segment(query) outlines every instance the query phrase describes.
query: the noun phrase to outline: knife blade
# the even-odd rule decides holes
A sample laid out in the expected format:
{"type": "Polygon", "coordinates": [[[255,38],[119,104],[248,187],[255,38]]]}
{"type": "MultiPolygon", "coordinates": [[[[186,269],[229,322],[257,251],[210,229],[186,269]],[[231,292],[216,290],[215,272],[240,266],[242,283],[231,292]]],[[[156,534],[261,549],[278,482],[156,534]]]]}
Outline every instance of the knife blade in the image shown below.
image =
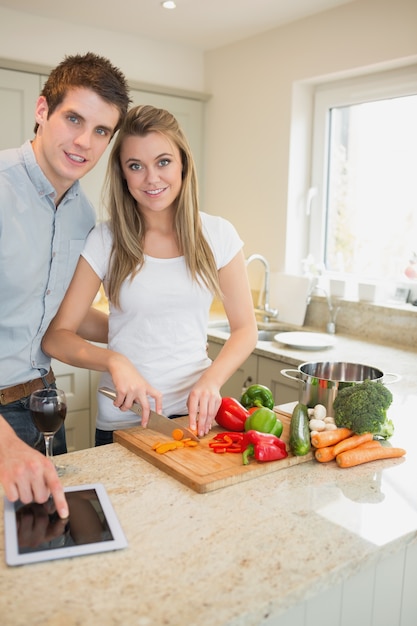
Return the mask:
{"type": "MultiPolygon", "coordinates": [[[[183,431],[184,437],[191,438],[192,440],[199,441],[199,438],[190,430],[185,427],[177,425],[176,420],[173,420],[150,409],[150,414],[147,428],[151,429],[166,435],[172,438],[172,431],[177,428],[183,431]]],[[[114,400],[117,395],[115,391],[107,387],[100,387],[98,391],[109,398],[114,400]]],[[[138,403],[134,402],[131,408],[138,416],[142,417],[142,406],[138,403]]]]}

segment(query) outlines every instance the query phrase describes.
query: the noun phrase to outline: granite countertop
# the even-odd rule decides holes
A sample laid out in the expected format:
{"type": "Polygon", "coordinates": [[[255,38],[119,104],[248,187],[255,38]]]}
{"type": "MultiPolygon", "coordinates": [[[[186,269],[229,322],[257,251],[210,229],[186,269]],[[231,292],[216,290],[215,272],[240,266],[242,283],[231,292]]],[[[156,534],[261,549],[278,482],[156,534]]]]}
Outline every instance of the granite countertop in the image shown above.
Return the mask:
{"type": "MultiPolygon", "coordinates": [[[[337,346],[320,353],[303,353],[271,344],[258,344],[257,351],[295,365],[305,360],[337,359],[363,361],[403,376],[392,388],[395,400],[389,411],[397,429],[391,443],[406,448],[407,456],[401,459],[380,461],[344,470],[331,463],[324,465],[312,461],[205,494],[198,494],[118,444],[71,453],[60,457],[69,469],[62,482],[67,485],[103,482],[128,540],[128,547],[120,551],[13,568],[5,566],[3,539],[0,545],[0,613],[3,626],[33,625],[74,626],[83,624],[152,626],[157,625],[194,626],[256,626],[270,616],[277,615],[417,541],[417,492],[415,486],[417,471],[417,354],[411,350],[380,346],[337,336],[337,346]]],[[[4,538],[2,504],[0,500],[0,534],[4,538]]]]}

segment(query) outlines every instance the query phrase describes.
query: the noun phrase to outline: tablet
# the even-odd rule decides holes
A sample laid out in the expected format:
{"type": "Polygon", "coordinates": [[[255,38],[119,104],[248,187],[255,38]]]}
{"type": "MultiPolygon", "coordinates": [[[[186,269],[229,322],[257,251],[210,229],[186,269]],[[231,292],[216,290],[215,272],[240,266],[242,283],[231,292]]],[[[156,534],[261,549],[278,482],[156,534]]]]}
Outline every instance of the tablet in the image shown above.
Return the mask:
{"type": "Polygon", "coordinates": [[[87,485],[68,487],[64,489],[70,511],[69,518],[65,520],[60,519],[56,512],[52,499],[44,504],[31,503],[26,505],[19,501],[13,503],[4,498],[5,556],[7,565],[13,566],[122,549],[128,545],[126,539],[104,486],[99,483],[87,485]]]}

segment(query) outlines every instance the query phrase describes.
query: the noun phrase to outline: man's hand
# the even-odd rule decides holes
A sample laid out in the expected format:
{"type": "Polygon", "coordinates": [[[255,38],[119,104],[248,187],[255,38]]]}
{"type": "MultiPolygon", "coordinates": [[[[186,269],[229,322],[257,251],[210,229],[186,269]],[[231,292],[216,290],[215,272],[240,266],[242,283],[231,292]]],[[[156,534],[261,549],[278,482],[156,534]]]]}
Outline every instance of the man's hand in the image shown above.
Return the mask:
{"type": "Polygon", "coordinates": [[[7,498],[13,502],[19,499],[26,504],[34,501],[41,504],[46,502],[51,495],[60,518],[67,518],[69,514],[68,507],[61,482],[51,461],[42,454],[24,443],[0,414],[0,482],[3,486],[7,498]]]}

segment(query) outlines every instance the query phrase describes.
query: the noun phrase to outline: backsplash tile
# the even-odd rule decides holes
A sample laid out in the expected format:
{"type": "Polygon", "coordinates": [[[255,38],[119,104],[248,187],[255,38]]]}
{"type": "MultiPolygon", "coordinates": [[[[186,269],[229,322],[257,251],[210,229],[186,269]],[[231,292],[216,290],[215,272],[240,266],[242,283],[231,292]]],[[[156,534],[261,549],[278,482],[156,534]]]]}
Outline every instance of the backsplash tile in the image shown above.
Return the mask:
{"type": "MultiPolygon", "coordinates": [[[[396,346],[417,350],[417,307],[408,304],[401,308],[397,307],[363,302],[334,299],[333,305],[340,308],[336,320],[336,334],[346,335],[381,344],[396,346]]],[[[305,326],[315,329],[321,332],[326,332],[326,325],[329,320],[329,313],[327,301],[324,297],[313,296],[307,310],[305,326]]]]}

